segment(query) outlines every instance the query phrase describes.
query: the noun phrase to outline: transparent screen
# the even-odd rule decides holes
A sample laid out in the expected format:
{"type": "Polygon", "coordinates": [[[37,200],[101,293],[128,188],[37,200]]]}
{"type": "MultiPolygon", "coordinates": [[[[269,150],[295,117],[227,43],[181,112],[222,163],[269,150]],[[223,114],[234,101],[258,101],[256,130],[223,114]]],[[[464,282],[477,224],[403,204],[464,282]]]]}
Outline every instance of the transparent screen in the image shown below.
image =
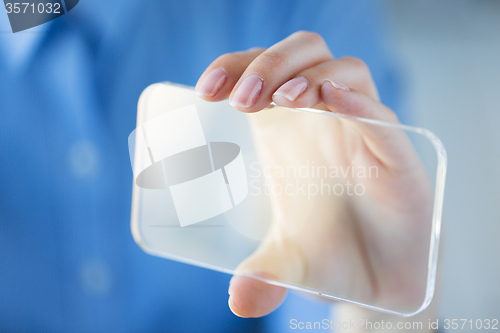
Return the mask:
{"type": "Polygon", "coordinates": [[[446,153],[439,139],[429,130],[342,115],[315,109],[291,109],[272,105],[260,112],[248,114],[233,109],[227,101],[212,103],[198,98],[193,88],[161,82],[146,88],[139,101],[137,127],[129,136],[129,148],[134,177],[133,187],[132,229],[135,240],[147,253],[232,274],[248,275],[269,283],[404,316],[412,315],[424,309],[433,298],[446,162],[446,153]]]}

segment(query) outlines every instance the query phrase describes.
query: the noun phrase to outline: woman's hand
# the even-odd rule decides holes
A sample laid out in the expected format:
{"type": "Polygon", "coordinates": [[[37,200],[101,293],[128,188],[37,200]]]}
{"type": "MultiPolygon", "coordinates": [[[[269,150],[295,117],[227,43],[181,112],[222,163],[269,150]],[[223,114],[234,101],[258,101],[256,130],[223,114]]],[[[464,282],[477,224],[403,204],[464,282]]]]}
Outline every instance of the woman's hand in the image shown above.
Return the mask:
{"type": "MultiPolygon", "coordinates": [[[[348,166],[354,163],[377,168],[377,179],[348,179],[355,184],[362,184],[366,191],[363,197],[319,197],[312,200],[299,196],[291,197],[281,196],[272,203],[276,218],[268,234],[255,253],[240,264],[237,271],[259,275],[270,280],[283,281],[340,294],[364,303],[390,307],[420,306],[425,294],[433,194],[429,180],[410,141],[403,131],[335,117],[313,117],[309,114],[284,112],[275,107],[251,116],[252,129],[259,153],[264,163],[272,166],[297,165],[307,160],[313,160],[322,165],[348,166]],[[314,222],[304,227],[305,220],[314,222]],[[288,146],[296,148],[284,150],[288,146]]],[[[196,87],[198,94],[207,101],[220,101],[228,98],[233,108],[251,114],[264,109],[274,101],[277,105],[291,108],[312,107],[348,115],[394,123],[399,123],[395,113],[381,103],[369,70],[361,60],[353,58],[334,59],[323,39],[315,33],[297,32],[266,50],[257,48],[246,51],[222,55],[209,66],[200,78],[196,87]]],[[[243,276],[234,276],[231,281],[229,305],[235,314],[245,317],[259,317],[269,313],[279,306],[286,294],[286,289],[243,276]]],[[[274,179],[275,184],[284,180],[274,179]]]]}

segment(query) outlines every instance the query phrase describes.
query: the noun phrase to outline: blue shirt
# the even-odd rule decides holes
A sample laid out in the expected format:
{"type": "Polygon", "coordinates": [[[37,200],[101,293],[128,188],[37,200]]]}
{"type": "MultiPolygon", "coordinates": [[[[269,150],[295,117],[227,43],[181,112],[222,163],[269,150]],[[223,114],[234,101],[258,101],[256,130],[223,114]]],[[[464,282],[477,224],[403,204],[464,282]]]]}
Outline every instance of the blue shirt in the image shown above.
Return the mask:
{"type": "Polygon", "coordinates": [[[219,55],[256,46],[268,47],[297,30],[319,31],[336,57],[347,55],[361,57],[370,67],[384,103],[397,110],[397,81],[383,41],[383,12],[371,1],[306,1],[278,0],[237,1],[227,0],[205,1],[112,1],[82,0],[70,13],[25,33],[0,35],[0,331],[95,332],[270,332],[288,331],[290,318],[309,320],[328,318],[328,306],[290,295],[280,310],[263,319],[239,319],[227,307],[228,275],[149,256],[142,252],[132,239],[129,227],[132,173],[128,159],[127,136],[135,127],[137,100],[143,89],[153,83],[167,80],[193,86],[205,68],[219,55]]]}

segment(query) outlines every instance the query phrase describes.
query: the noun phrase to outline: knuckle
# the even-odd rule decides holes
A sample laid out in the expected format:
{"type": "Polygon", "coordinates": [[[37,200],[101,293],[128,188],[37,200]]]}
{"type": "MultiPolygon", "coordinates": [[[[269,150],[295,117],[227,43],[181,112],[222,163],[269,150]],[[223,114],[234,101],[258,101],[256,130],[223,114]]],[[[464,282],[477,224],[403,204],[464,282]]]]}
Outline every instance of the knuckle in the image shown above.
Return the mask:
{"type": "Polygon", "coordinates": [[[330,60],[322,64],[316,68],[316,74],[320,77],[325,78],[330,77],[335,70],[336,66],[335,65],[335,60],[330,60]]]}
{"type": "Polygon", "coordinates": [[[364,61],[360,59],[355,57],[350,57],[349,56],[338,59],[348,69],[351,74],[351,81],[354,87],[362,91],[370,96],[376,100],[379,100],[378,92],[372,77],[371,72],[368,66],[364,61]]]}
{"type": "Polygon", "coordinates": [[[355,77],[357,77],[361,84],[367,87],[369,87],[373,84],[371,72],[367,64],[362,60],[358,58],[354,57],[345,57],[345,59],[352,67],[354,71],[355,77]]]}
{"type": "Polygon", "coordinates": [[[274,50],[270,50],[266,52],[265,52],[260,56],[256,59],[256,66],[260,68],[271,68],[269,69],[275,68],[279,68],[283,66],[287,63],[287,56],[280,52],[274,50]]]}
{"type": "Polygon", "coordinates": [[[324,41],[321,35],[315,32],[301,30],[294,33],[295,36],[303,39],[317,43],[324,43],[324,41]]]}
{"type": "Polygon", "coordinates": [[[386,114],[385,117],[387,120],[388,121],[394,123],[399,123],[399,119],[397,115],[393,110],[389,108],[384,105],[383,106],[386,114]]]}
{"type": "Polygon", "coordinates": [[[245,53],[250,53],[254,52],[261,53],[265,51],[266,49],[267,48],[259,47],[253,47],[245,51],[242,52],[245,53]]]}
{"type": "Polygon", "coordinates": [[[358,58],[354,57],[345,57],[344,59],[352,65],[353,67],[354,68],[361,72],[365,74],[370,74],[370,71],[368,65],[362,60],[358,58]]]}
{"type": "Polygon", "coordinates": [[[239,55],[236,54],[238,53],[227,53],[220,55],[216,60],[216,62],[226,63],[230,61],[239,55]]]}
{"type": "Polygon", "coordinates": [[[223,54],[218,57],[214,62],[220,65],[235,63],[244,62],[250,62],[256,55],[265,51],[265,48],[257,47],[252,48],[245,51],[239,51],[228,53],[223,54]]]}

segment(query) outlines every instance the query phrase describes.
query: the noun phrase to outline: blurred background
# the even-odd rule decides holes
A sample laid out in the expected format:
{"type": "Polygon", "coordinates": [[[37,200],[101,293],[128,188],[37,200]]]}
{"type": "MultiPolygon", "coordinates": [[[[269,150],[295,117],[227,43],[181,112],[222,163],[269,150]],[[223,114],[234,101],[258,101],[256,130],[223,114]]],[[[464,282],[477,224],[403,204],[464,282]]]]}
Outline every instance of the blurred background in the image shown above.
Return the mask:
{"type": "MultiPolygon", "coordinates": [[[[395,53],[394,62],[403,81],[403,98],[407,112],[406,123],[430,129],[440,137],[448,151],[448,169],[444,208],[444,223],[441,247],[439,292],[437,299],[440,319],[500,319],[500,196],[500,132],[497,128],[500,122],[500,0],[421,0],[417,1],[382,0],[387,10],[386,20],[391,36],[388,40],[391,50],[395,53]]],[[[119,103],[135,106],[137,95],[148,84],[166,79],[166,74],[153,66],[160,61],[167,63],[175,63],[176,58],[162,58],[168,52],[152,39],[132,53],[131,59],[142,65],[131,71],[117,71],[116,91],[126,91],[121,87],[134,88],[134,93],[127,91],[109,103],[122,113],[119,103]],[[142,52],[151,48],[156,52],[142,52]],[[144,59],[151,60],[151,68],[144,59]]],[[[114,227],[121,231],[120,237],[131,258],[142,264],[141,269],[157,270],[161,266],[166,277],[170,266],[180,270],[203,288],[203,284],[195,279],[196,274],[206,274],[211,279],[204,279],[209,286],[217,275],[197,268],[182,266],[147,257],[133,244],[129,230],[117,221],[114,227]]],[[[210,59],[220,55],[220,49],[207,45],[204,55],[178,51],[178,59],[188,59],[185,64],[197,64],[186,78],[183,67],[170,73],[169,80],[193,84],[210,59]]],[[[83,266],[84,283],[89,280],[101,288],[107,286],[108,272],[100,260],[97,265],[83,266]]],[[[132,295],[144,306],[126,310],[135,313],[139,309],[152,317],[163,318],[163,304],[157,306],[144,296],[141,290],[132,295]]],[[[135,110],[130,108],[125,121],[120,113],[121,131],[128,135],[135,118],[135,110]]],[[[80,301],[82,308],[98,311],[105,306],[95,307],[93,298],[70,294],[80,301]]],[[[32,294],[22,295],[31,302],[21,304],[28,308],[32,305],[36,314],[47,321],[40,309],[50,308],[45,302],[41,307],[32,300],[32,294]]],[[[282,328],[290,320],[291,312],[280,311],[273,314],[276,324],[282,328]]],[[[157,279],[154,284],[148,279],[148,291],[161,299],[163,280],[157,279]]],[[[196,293],[186,296],[187,289],[179,289],[179,295],[187,300],[196,299],[199,312],[207,311],[196,293]]],[[[8,25],[0,26],[1,48],[6,45],[11,35],[8,25]]],[[[67,290],[77,290],[83,295],[87,290],[79,290],[69,283],[79,283],[77,278],[72,281],[56,276],[67,290]]],[[[124,276],[124,291],[137,285],[138,276],[124,276]]],[[[122,258],[124,252],[115,250],[115,243],[110,243],[104,250],[114,253],[108,258],[122,258]]],[[[13,59],[13,68],[23,61],[22,56],[30,51],[21,47],[13,59]]],[[[225,304],[227,284],[224,280],[221,288],[212,290],[213,295],[220,295],[225,304]]],[[[130,32],[119,34],[128,42],[138,28],[126,22],[130,32]]],[[[74,13],[84,13],[90,2],[82,2],[74,13]]],[[[296,310],[309,317],[309,312],[318,312],[311,307],[296,310]]],[[[79,44],[75,43],[73,51],[67,59],[77,58],[79,44]]],[[[127,167],[124,178],[129,179],[131,174],[127,165],[117,158],[113,163],[120,163],[127,167]]],[[[111,308],[124,302],[122,298],[110,299],[111,308]]],[[[236,322],[224,303],[223,314],[230,320],[236,322]]],[[[327,30],[333,35],[339,34],[330,28],[333,19],[328,15],[327,30]]],[[[121,216],[128,224],[129,210],[111,216],[121,216]]],[[[54,23],[64,27],[69,21],[68,16],[54,23]]],[[[101,232],[88,236],[98,239],[94,242],[101,245],[101,232]]],[[[128,192],[116,201],[123,200],[128,206],[130,198],[128,192]]],[[[79,262],[68,254],[68,261],[76,267],[79,262]]],[[[296,300],[290,295],[284,305],[285,308],[296,300]]],[[[93,161],[85,145],[82,155],[93,161]]],[[[129,183],[121,183],[119,189],[129,191],[129,183]]],[[[67,172],[74,185],[81,180],[67,172]]],[[[89,311],[89,323],[99,322],[89,311]]],[[[28,32],[20,36],[30,39],[35,33],[28,32]]],[[[116,70],[118,66],[105,63],[107,69],[116,70]]],[[[272,12],[274,21],[279,14],[284,14],[277,10],[272,12]]],[[[259,22],[270,22],[270,18],[264,15],[259,22]]],[[[253,20],[248,20],[248,26],[256,28],[253,20]]],[[[120,269],[136,267],[126,263],[120,269]]],[[[355,26],[351,17],[346,17],[346,21],[355,26]]],[[[271,34],[258,35],[259,41],[271,34]]],[[[364,43],[365,48],[372,52],[371,45],[364,43]]],[[[78,253],[73,256],[80,260],[84,256],[78,253]]],[[[250,14],[256,16],[262,12],[256,10],[250,14]]],[[[105,323],[104,314],[97,319],[105,323]]],[[[3,186],[0,195],[8,192],[3,186]]],[[[7,23],[5,15],[0,23],[7,23]]],[[[85,29],[93,25],[81,24],[85,29]]],[[[197,12],[189,7],[186,12],[197,12]]],[[[76,268],[71,273],[78,277],[76,268]]],[[[169,13],[175,18],[183,16],[169,13]]],[[[14,308],[7,303],[4,308],[14,308]]],[[[109,228],[108,234],[116,231],[109,228]]],[[[20,318],[16,323],[25,323],[20,318]]],[[[110,180],[109,189],[114,186],[110,180]]]]}
{"type": "Polygon", "coordinates": [[[431,129],[441,138],[448,152],[448,169],[444,207],[444,221],[440,253],[439,314],[442,319],[471,319],[500,318],[500,132],[498,128],[500,121],[500,1],[450,0],[434,1],[430,0],[408,1],[391,0],[386,2],[389,12],[389,23],[402,75],[406,86],[404,99],[412,115],[408,122],[431,129]]]}

